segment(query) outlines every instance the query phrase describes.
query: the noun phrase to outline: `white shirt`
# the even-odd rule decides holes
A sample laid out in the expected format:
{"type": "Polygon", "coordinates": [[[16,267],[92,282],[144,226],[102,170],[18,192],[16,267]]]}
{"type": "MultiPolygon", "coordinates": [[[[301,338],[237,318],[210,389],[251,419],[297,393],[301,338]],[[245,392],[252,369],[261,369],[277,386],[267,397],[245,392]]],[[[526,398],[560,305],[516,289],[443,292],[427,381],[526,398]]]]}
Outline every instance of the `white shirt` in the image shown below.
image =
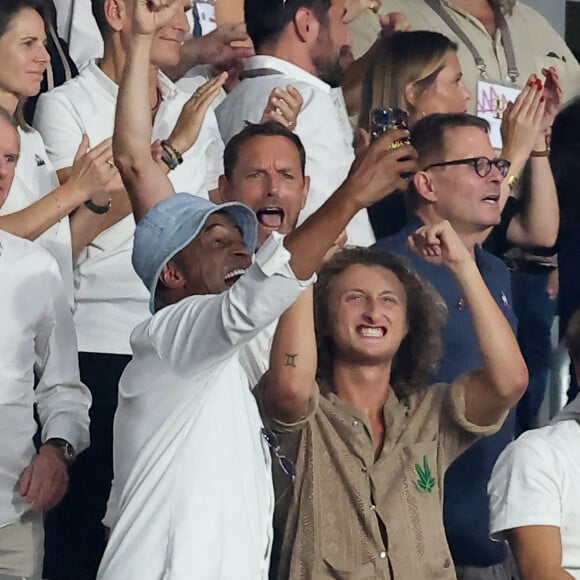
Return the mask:
{"type": "Polygon", "coordinates": [[[281,315],[311,281],[297,281],[288,264],[289,254],[282,244],[282,236],[274,233],[261,248],[253,265],[231,289],[219,295],[192,296],[162,310],[134,330],[131,340],[134,355],[119,383],[119,403],[114,422],[114,484],[106,522],[114,525],[97,578],[115,580],[267,579],[272,536],[273,496],[270,453],[261,436],[262,422],[240,359],[240,352],[249,341],[281,315]]]}
{"type": "MultiPolygon", "coordinates": [[[[354,159],[352,131],[341,95],[324,82],[301,68],[287,61],[270,56],[261,55],[246,59],[245,70],[268,69],[282,73],[244,79],[226,98],[216,111],[220,130],[225,144],[243,128],[245,121],[260,123],[270,92],[277,87],[284,88],[291,83],[301,94],[305,104],[298,115],[295,133],[300,137],[306,152],[306,174],[310,176],[310,188],[305,207],[300,216],[301,222],[319,208],[342,183],[346,178],[354,159]]],[[[366,210],[360,210],[347,227],[348,242],[353,245],[370,246],[375,240],[366,210]]]]}
{"type": "MultiPolygon", "coordinates": [[[[22,210],[36,202],[59,186],[58,178],[46,151],[42,138],[36,130],[24,131],[19,128],[20,142],[20,153],[15,172],[15,177],[8,196],[0,211],[0,215],[8,215],[22,210]]],[[[65,216],[35,240],[41,246],[54,256],[59,266],[69,304],[73,306],[73,283],[71,235],[68,216],[65,216]]]]}
{"type": "Polygon", "coordinates": [[[53,0],[57,11],[57,25],[58,35],[69,44],[69,54],[79,69],[90,60],[102,57],[104,48],[104,43],[91,9],[91,0],[53,0]]]}
{"type": "MultiPolygon", "coordinates": [[[[91,244],[81,251],[75,263],[75,317],[80,352],[130,354],[129,336],[134,327],[149,316],[147,290],[132,268],[131,257],[135,225],[133,216],[129,215],[96,237],[91,244]]],[[[95,63],[90,63],[77,77],[40,97],[37,106],[34,123],[43,135],[49,155],[57,170],[71,166],[83,133],[88,135],[92,147],[113,135],[118,85],[103,73],[95,63]]],[[[207,198],[209,189],[215,189],[223,168],[223,146],[214,113],[210,108],[207,114],[198,140],[183,156],[184,162],[168,175],[176,191],[186,191],[207,198]]],[[[188,96],[177,89],[166,76],[160,73],[159,84],[163,99],[154,122],[153,139],[167,138],[173,129],[188,96]]]]}
{"type": "Polygon", "coordinates": [[[553,419],[552,423],[565,420],[574,419],[580,419],[580,396],[576,396],[576,398],[561,410],[553,419]]]}
{"type": "Polygon", "coordinates": [[[507,447],[499,457],[492,474],[488,489],[490,496],[490,532],[494,538],[504,538],[506,530],[526,526],[552,526],[560,528],[562,543],[562,566],[573,578],[580,579],[580,425],[575,421],[569,420],[525,433],[507,447]]]}
{"type": "Polygon", "coordinates": [[[74,329],[71,312],[65,296],[58,267],[54,259],[45,251],[33,243],[0,230],[0,379],[0,457],[0,527],[13,523],[31,507],[17,491],[20,474],[29,465],[36,452],[32,439],[37,429],[33,414],[33,407],[36,401],[42,430],[42,441],[52,438],[64,438],[80,453],[89,443],[88,414],[91,398],[88,389],[80,382],[74,329]]]}

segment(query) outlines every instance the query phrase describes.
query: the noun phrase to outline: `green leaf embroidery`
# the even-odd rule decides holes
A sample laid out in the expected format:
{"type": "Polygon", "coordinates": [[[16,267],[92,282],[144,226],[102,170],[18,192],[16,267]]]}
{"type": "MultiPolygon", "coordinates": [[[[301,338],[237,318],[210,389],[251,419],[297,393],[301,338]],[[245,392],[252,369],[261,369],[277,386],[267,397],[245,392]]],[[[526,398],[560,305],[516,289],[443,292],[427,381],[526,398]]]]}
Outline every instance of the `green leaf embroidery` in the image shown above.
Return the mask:
{"type": "Polygon", "coordinates": [[[426,454],[423,458],[423,467],[416,463],[415,466],[416,471],[419,477],[416,483],[417,486],[420,491],[431,493],[436,483],[436,479],[432,475],[430,467],[428,461],[426,454]]]}

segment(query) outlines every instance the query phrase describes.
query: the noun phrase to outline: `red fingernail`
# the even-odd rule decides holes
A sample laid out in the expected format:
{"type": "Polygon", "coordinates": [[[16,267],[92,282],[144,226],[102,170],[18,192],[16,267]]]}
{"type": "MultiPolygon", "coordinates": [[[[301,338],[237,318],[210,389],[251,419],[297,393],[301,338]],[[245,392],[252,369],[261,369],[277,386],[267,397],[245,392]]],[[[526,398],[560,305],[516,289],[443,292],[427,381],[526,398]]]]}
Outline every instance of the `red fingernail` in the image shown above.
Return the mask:
{"type": "Polygon", "coordinates": [[[530,81],[528,84],[529,87],[533,87],[536,84],[535,81],[530,81]]]}
{"type": "Polygon", "coordinates": [[[543,95],[540,99],[540,103],[543,103],[545,101],[545,97],[543,95]]]}

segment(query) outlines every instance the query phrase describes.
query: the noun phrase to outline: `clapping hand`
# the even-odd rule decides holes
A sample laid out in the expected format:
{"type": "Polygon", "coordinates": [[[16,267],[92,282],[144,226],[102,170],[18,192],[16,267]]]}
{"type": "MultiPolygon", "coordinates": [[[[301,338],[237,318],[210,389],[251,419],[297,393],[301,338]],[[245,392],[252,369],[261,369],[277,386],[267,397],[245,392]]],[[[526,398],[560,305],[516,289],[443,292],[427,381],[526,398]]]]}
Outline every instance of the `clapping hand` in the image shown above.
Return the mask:
{"type": "Polygon", "coordinates": [[[262,116],[261,123],[269,121],[277,121],[292,131],[296,127],[297,117],[303,105],[303,99],[299,91],[291,85],[287,85],[286,90],[278,88],[273,89],[269,96],[267,105],[262,116]]]}

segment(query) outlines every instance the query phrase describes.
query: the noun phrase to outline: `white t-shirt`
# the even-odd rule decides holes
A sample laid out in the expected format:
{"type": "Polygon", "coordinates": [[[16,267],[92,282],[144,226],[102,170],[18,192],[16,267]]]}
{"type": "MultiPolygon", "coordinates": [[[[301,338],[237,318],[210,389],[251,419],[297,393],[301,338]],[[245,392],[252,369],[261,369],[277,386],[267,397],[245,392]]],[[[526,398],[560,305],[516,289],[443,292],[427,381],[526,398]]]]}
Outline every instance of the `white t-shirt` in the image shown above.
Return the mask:
{"type": "Polygon", "coordinates": [[[220,295],[191,296],[165,308],[137,327],[131,337],[133,356],[119,383],[119,402],[114,423],[114,481],[106,520],[113,528],[97,577],[104,580],[179,580],[204,579],[267,580],[272,537],[273,496],[270,453],[261,436],[262,421],[239,355],[252,339],[278,318],[311,281],[297,281],[288,263],[290,256],[278,234],[273,233],[257,254],[255,262],[233,287],[220,295]]]}
{"type": "MultiPolygon", "coordinates": [[[[245,65],[246,71],[267,72],[264,76],[244,79],[229,94],[216,111],[220,130],[225,144],[243,128],[245,121],[259,123],[271,92],[276,87],[284,88],[291,83],[302,94],[304,104],[298,116],[295,132],[300,138],[306,151],[306,174],[311,177],[310,188],[305,207],[300,216],[301,222],[319,208],[342,183],[347,176],[354,159],[353,136],[341,92],[331,90],[330,86],[303,69],[287,61],[270,56],[261,55],[247,59],[245,65]]],[[[366,210],[360,210],[347,227],[348,243],[353,245],[370,246],[375,240],[366,210]]]]}
{"type": "MultiPolygon", "coordinates": [[[[133,216],[129,215],[96,237],[94,241],[79,254],[74,267],[75,299],[75,318],[80,352],[130,354],[129,336],[134,327],[149,316],[147,290],[132,268],[131,259],[135,226],[133,216]]],[[[118,86],[97,67],[96,63],[90,63],[81,72],[79,76],[40,97],[37,106],[34,123],[44,138],[49,156],[57,170],[71,166],[83,133],[88,135],[92,147],[113,135],[118,86]]],[[[215,189],[223,168],[223,146],[214,113],[211,108],[207,114],[198,140],[183,156],[184,162],[168,174],[176,192],[184,191],[207,198],[209,189],[215,189]]],[[[159,73],[159,84],[163,99],[154,122],[153,139],[167,138],[173,129],[188,95],[178,90],[165,75],[159,73]]]]}
{"type": "Polygon", "coordinates": [[[575,421],[569,420],[525,433],[507,447],[497,460],[488,488],[490,499],[490,532],[493,538],[503,538],[507,530],[527,526],[554,526],[560,528],[562,544],[562,567],[575,578],[580,579],[580,425],[575,421]]]}
{"type": "MultiPolygon", "coordinates": [[[[55,170],[47,154],[41,135],[36,130],[24,131],[19,128],[20,142],[20,153],[16,168],[15,177],[6,201],[0,209],[0,215],[6,215],[14,213],[28,207],[58,187],[59,183],[55,170]]],[[[58,263],[63,281],[67,298],[72,308],[74,300],[72,265],[72,258],[71,235],[68,217],[65,216],[34,241],[51,253],[58,263]]]]}
{"type": "Polygon", "coordinates": [[[80,382],[75,333],[69,305],[64,294],[61,276],[54,258],[36,244],[0,230],[0,440],[4,442],[0,447],[0,528],[17,520],[32,507],[18,492],[18,482],[22,473],[36,454],[33,437],[37,430],[33,409],[36,404],[42,429],[42,441],[52,438],[64,438],[79,452],[88,446],[89,438],[89,422],[88,411],[91,399],[88,389],[80,382]]]}

